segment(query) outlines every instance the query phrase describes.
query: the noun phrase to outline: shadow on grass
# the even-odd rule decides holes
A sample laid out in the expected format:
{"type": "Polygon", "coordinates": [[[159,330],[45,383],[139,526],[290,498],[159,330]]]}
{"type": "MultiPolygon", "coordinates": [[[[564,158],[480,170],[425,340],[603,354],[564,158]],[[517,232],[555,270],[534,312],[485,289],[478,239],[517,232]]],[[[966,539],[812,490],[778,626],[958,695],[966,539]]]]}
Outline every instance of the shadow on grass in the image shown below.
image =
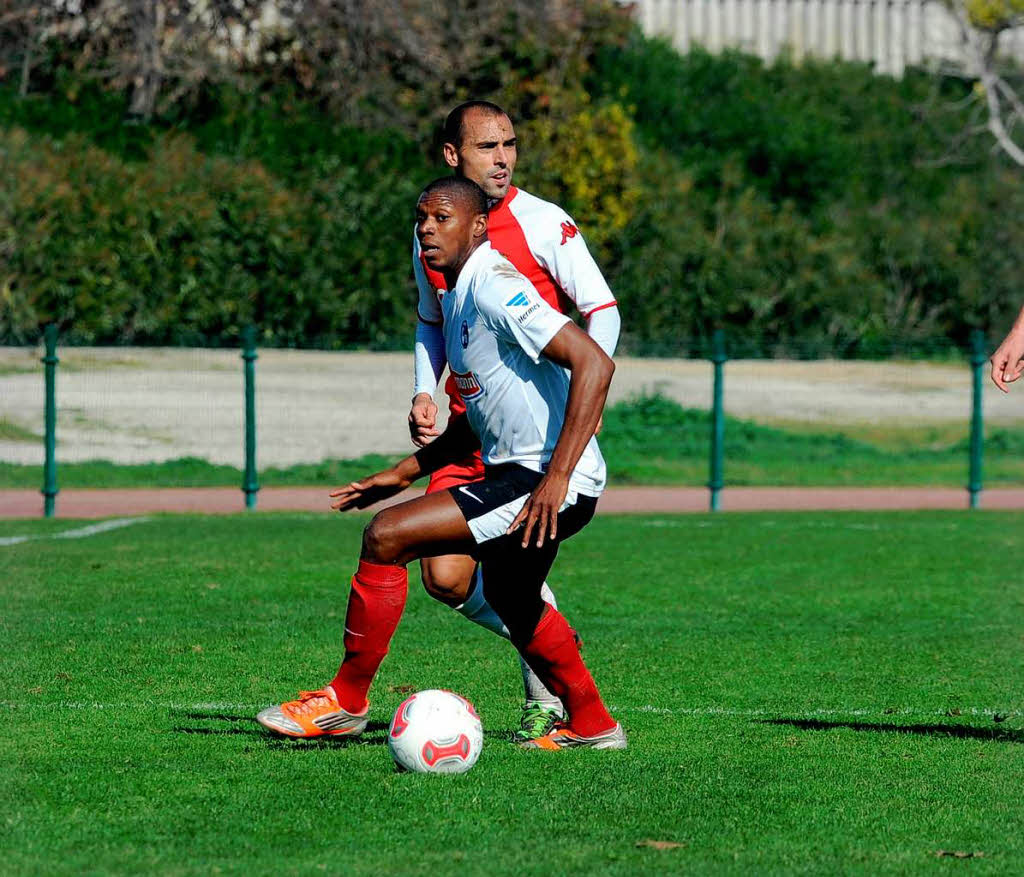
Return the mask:
{"type": "Polygon", "coordinates": [[[387,741],[387,726],[383,726],[378,723],[370,723],[364,733],[357,737],[333,736],[318,737],[310,739],[294,738],[273,735],[261,729],[258,735],[265,739],[267,749],[274,750],[297,751],[309,751],[368,746],[384,746],[387,741]],[[381,730],[385,733],[373,735],[373,732],[381,730]]]}
{"type": "Polygon", "coordinates": [[[207,722],[228,724],[229,727],[176,725],[171,728],[172,732],[181,734],[219,736],[230,735],[248,736],[265,740],[269,748],[279,749],[283,748],[303,750],[346,747],[352,745],[382,745],[386,743],[387,723],[369,722],[363,734],[357,737],[331,736],[308,739],[297,739],[274,735],[258,724],[253,716],[191,711],[178,713],[180,718],[207,722]]]}
{"type": "MultiPolygon", "coordinates": [[[[298,739],[273,735],[258,724],[253,716],[216,712],[192,711],[171,712],[172,717],[197,721],[224,724],[228,727],[209,726],[177,725],[171,728],[172,732],[183,734],[217,736],[237,735],[264,739],[274,748],[310,749],[315,748],[334,748],[355,745],[382,745],[386,743],[389,724],[377,721],[368,722],[365,731],[359,737],[349,738],[341,736],[298,739]]],[[[484,730],[484,738],[503,743],[514,743],[513,730],[484,730]]]]}
{"type": "Polygon", "coordinates": [[[225,713],[194,711],[183,712],[175,711],[171,711],[171,715],[186,719],[197,720],[207,720],[225,722],[237,722],[244,723],[256,721],[253,715],[238,715],[225,713]]]}
{"type": "Polygon", "coordinates": [[[193,727],[175,726],[170,729],[175,733],[216,736],[217,735],[224,735],[261,736],[263,732],[256,728],[211,728],[193,727]]]}
{"type": "Polygon", "coordinates": [[[929,736],[985,740],[1012,743],[1024,743],[1024,730],[948,724],[921,724],[901,725],[848,721],[828,721],[816,719],[799,719],[778,718],[759,721],[764,724],[789,726],[805,730],[827,730],[841,728],[863,731],[910,734],[929,736]]]}

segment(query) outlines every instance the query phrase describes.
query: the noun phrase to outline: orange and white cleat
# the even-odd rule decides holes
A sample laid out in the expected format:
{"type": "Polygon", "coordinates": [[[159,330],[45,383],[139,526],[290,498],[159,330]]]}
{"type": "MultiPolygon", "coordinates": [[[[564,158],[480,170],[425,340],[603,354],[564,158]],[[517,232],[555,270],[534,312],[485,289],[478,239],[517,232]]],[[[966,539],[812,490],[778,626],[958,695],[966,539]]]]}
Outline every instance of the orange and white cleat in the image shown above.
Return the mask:
{"type": "Polygon", "coordinates": [[[361,714],[352,714],[341,708],[333,688],[329,685],[314,691],[301,691],[297,700],[269,707],[256,716],[257,721],[267,729],[277,734],[295,738],[310,738],[322,736],[342,736],[355,737],[361,734],[367,725],[368,704],[361,714]]]}
{"type": "Polygon", "coordinates": [[[559,750],[570,748],[614,749],[619,750],[627,749],[627,738],[624,730],[620,724],[616,724],[612,729],[593,736],[588,737],[576,734],[565,727],[561,727],[544,736],[525,741],[519,744],[524,748],[530,749],[559,750]]]}

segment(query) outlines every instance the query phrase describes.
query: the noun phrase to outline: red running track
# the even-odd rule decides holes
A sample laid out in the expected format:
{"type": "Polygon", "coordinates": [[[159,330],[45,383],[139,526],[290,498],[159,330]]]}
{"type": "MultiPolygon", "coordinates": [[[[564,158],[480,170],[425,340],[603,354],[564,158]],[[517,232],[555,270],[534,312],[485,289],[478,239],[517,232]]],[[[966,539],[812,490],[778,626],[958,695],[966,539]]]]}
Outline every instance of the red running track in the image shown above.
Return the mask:
{"type": "MultiPolygon", "coordinates": [[[[955,488],[865,488],[737,487],[724,489],[719,497],[722,511],[805,510],[872,510],[967,509],[967,491],[955,488]]],[[[61,518],[97,518],[166,512],[217,514],[243,512],[245,499],[238,488],[162,488],[156,489],[63,489],[56,498],[56,515],[61,518]]],[[[608,489],[603,496],[598,510],[603,513],[692,513],[708,511],[709,494],[706,488],[674,487],[625,487],[608,489]]],[[[257,505],[258,511],[286,510],[329,513],[329,488],[267,488],[260,489],[257,505]]],[[[0,518],[27,518],[43,516],[43,497],[37,490],[0,490],[0,518]]],[[[1024,488],[995,488],[982,492],[980,506],[986,509],[1024,509],[1024,488]]],[[[420,491],[407,491],[392,503],[419,495],[420,491]]]]}

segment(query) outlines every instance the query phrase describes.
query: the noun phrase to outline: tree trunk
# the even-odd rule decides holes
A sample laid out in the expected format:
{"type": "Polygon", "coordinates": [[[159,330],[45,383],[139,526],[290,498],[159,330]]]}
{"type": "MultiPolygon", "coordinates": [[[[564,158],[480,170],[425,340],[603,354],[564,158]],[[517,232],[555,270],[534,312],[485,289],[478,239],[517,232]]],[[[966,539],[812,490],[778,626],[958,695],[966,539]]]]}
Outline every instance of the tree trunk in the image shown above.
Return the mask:
{"type": "Polygon", "coordinates": [[[27,38],[22,60],[20,84],[18,93],[20,98],[25,98],[28,93],[30,76],[31,72],[33,55],[34,33],[27,38]]]}
{"type": "Polygon", "coordinates": [[[163,62],[161,48],[165,18],[164,0],[131,0],[131,22],[135,45],[131,96],[128,114],[130,120],[147,121],[152,117],[163,79],[163,62]]]}

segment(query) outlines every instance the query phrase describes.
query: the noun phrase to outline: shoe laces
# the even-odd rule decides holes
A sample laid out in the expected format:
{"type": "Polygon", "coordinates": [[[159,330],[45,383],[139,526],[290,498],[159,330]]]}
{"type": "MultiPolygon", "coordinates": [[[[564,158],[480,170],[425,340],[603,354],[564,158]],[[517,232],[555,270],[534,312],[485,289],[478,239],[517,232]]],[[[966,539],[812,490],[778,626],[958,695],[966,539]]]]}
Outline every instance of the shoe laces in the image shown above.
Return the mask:
{"type": "Polygon", "coordinates": [[[314,712],[324,705],[323,701],[333,707],[337,705],[326,689],[320,689],[311,691],[302,690],[299,693],[298,699],[286,705],[290,712],[303,715],[314,712]]]}
{"type": "Polygon", "coordinates": [[[533,737],[539,737],[551,733],[557,725],[560,718],[555,710],[538,703],[524,704],[520,727],[520,733],[527,733],[533,737]]]}

